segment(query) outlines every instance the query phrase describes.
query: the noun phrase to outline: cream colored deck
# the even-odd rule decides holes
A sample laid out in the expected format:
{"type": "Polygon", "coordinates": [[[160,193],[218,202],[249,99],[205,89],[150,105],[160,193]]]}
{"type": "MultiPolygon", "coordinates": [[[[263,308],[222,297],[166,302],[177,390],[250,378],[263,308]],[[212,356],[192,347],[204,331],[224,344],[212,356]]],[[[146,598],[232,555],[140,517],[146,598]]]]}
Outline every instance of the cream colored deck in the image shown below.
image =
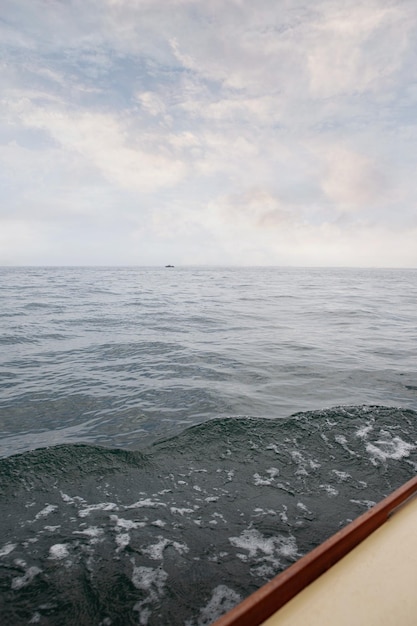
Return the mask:
{"type": "Polygon", "coordinates": [[[417,497],[400,507],[380,528],[379,528],[330,569],[318,578],[267,620],[262,625],[267,626],[417,626],[417,497]]]}

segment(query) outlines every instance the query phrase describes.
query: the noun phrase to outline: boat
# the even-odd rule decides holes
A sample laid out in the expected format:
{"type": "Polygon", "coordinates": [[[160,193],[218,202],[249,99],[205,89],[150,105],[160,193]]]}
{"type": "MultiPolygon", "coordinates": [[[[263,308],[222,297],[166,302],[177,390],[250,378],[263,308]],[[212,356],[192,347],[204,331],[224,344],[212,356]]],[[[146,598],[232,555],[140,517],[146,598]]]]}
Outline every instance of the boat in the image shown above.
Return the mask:
{"type": "Polygon", "coordinates": [[[166,268],[174,268],[174,265],[171,265],[169,264],[164,267],[166,268]]]}
{"type": "Polygon", "coordinates": [[[379,626],[416,626],[417,619],[417,477],[414,477],[355,520],[292,565],[212,624],[212,626],[348,626],[354,625],[379,626]]]}

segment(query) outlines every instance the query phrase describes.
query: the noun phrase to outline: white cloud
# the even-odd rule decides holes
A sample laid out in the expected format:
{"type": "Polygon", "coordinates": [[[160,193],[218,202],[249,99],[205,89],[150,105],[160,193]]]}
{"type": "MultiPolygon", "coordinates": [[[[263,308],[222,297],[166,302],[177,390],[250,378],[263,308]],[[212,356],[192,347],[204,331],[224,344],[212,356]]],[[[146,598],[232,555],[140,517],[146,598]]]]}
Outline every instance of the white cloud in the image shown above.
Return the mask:
{"type": "Polygon", "coordinates": [[[417,12],[404,11],[401,6],[389,5],[384,6],[384,3],[371,1],[365,4],[351,3],[342,6],[335,4],[322,14],[322,19],[316,23],[309,39],[310,48],[307,53],[312,96],[325,98],[346,93],[358,93],[368,90],[376,90],[387,84],[387,80],[401,67],[402,59],[408,44],[408,34],[415,27],[417,12]]]}
{"type": "Polygon", "coordinates": [[[137,98],[143,107],[153,116],[165,115],[167,109],[166,105],[161,97],[156,94],[152,92],[146,91],[147,92],[138,93],[137,98]]]}
{"type": "Polygon", "coordinates": [[[325,145],[315,152],[324,161],[324,171],[321,183],[321,187],[334,208],[339,211],[353,211],[368,210],[376,205],[386,205],[388,198],[389,182],[383,171],[373,159],[366,155],[354,150],[350,149],[340,142],[336,144],[325,145]]]}
{"type": "Polygon", "coordinates": [[[253,188],[239,194],[235,194],[222,198],[211,206],[211,210],[216,213],[216,222],[226,224],[234,230],[239,228],[246,229],[252,233],[253,229],[264,230],[277,229],[281,230],[283,229],[287,230],[288,226],[295,226],[294,216],[289,209],[278,197],[274,196],[269,192],[261,188],[253,188]]]}
{"type": "Polygon", "coordinates": [[[70,262],[75,248],[86,262],[115,263],[166,260],[209,263],[372,264],[417,264],[417,249],[411,245],[415,225],[417,189],[415,143],[417,128],[415,118],[417,66],[417,6],[413,1],[360,0],[292,0],[282,3],[238,1],[166,0],[72,0],[64,3],[41,0],[4,0],[0,30],[3,57],[0,138],[3,194],[0,210],[11,245],[1,241],[0,262],[20,262],[23,241],[27,258],[70,262]]]}
{"type": "Polygon", "coordinates": [[[95,166],[101,173],[105,179],[117,184],[122,188],[149,193],[165,186],[175,185],[184,175],[186,168],[183,162],[163,146],[153,144],[152,136],[138,135],[128,122],[108,113],[72,112],[65,112],[61,110],[29,107],[22,115],[22,120],[26,126],[41,129],[49,133],[56,142],[65,150],[71,153],[77,153],[82,160],[95,166]]]}

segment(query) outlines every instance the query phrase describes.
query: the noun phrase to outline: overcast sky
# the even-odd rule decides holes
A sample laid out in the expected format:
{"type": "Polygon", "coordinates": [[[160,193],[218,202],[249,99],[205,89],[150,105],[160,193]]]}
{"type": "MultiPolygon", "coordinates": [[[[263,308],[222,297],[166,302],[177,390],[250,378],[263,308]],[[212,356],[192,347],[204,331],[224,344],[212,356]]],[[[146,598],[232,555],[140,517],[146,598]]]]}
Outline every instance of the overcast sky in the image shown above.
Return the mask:
{"type": "Polygon", "coordinates": [[[417,267],[417,0],[0,0],[1,89],[0,140],[0,265],[138,265],[183,264],[417,267]]]}

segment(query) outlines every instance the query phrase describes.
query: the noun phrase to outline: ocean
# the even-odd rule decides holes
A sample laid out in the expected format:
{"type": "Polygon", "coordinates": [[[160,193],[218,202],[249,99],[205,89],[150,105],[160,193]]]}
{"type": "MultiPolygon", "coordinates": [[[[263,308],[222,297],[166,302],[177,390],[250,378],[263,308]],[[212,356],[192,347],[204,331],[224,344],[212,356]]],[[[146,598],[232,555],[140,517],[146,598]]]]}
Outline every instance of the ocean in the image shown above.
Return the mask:
{"type": "Polygon", "coordinates": [[[2,267],[0,271],[0,611],[2,625],[161,625],[208,626],[220,615],[415,474],[417,457],[417,270],[387,269],[253,268],[208,268],[2,267]]]}

